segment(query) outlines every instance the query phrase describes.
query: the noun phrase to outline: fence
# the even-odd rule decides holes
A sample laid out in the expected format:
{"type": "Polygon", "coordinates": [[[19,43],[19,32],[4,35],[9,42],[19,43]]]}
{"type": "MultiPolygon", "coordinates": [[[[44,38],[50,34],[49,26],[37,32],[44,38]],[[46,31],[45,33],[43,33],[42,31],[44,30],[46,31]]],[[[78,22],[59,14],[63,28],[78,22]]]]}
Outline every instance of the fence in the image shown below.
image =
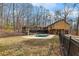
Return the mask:
{"type": "Polygon", "coordinates": [[[79,42],[74,39],[70,36],[71,37],[68,37],[62,34],[59,35],[59,36],[61,48],[60,49],[62,53],[62,55],[67,56],[79,56],[79,42]]]}

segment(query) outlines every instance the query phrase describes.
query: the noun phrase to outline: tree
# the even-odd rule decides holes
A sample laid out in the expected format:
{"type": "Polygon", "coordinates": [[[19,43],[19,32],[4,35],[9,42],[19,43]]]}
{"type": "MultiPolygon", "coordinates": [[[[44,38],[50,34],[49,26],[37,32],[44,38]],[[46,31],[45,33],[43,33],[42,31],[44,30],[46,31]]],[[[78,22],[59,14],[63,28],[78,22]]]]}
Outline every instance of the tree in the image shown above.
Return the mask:
{"type": "Polygon", "coordinates": [[[78,14],[77,21],[76,31],[76,35],[78,35],[79,31],[79,4],[76,4],[78,14]]]}
{"type": "Polygon", "coordinates": [[[3,3],[0,3],[0,30],[2,30],[3,26],[3,3]]]}
{"type": "Polygon", "coordinates": [[[64,4],[64,9],[62,13],[63,17],[65,21],[68,19],[68,15],[69,17],[71,13],[74,9],[75,5],[74,3],[69,4],[71,3],[64,3],[63,6],[64,4]]]}
{"type": "Polygon", "coordinates": [[[15,32],[15,3],[11,4],[13,5],[13,15],[12,13],[13,17],[13,28],[15,32]]]}
{"type": "Polygon", "coordinates": [[[55,21],[60,20],[62,16],[61,15],[61,10],[55,10],[55,16],[54,14],[55,21]]]}

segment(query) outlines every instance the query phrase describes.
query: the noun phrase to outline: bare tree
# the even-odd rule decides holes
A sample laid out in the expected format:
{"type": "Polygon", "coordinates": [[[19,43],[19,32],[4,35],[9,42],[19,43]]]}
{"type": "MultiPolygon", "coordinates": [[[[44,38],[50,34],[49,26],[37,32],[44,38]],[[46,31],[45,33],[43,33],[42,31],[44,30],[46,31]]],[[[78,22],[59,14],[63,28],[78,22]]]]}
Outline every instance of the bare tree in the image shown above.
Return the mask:
{"type": "Polygon", "coordinates": [[[69,15],[70,15],[73,10],[74,10],[75,4],[71,3],[72,4],[68,3],[64,3],[63,6],[64,4],[64,9],[62,13],[65,21],[66,20],[67,20],[69,15]]]}
{"type": "Polygon", "coordinates": [[[62,16],[61,14],[61,10],[57,9],[59,10],[55,10],[55,11],[54,15],[55,13],[54,17],[55,21],[60,20],[62,16]]]}
{"type": "Polygon", "coordinates": [[[12,13],[13,17],[13,27],[15,32],[15,3],[11,4],[13,5],[13,15],[12,13]]]}
{"type": "Polygon", "coordinates": [[[76,24],[77,22],[76,29],[76,35],[78,35],[79,31],[79,4],[75,4],[76,6],[75,7],[77,10],[78,15],[77,16],[77,21],[76,24]]]}
{"type": "Polygon", "coordinates": [[[3,3],[0,3],[0,29],[2,32],[3,24],[3,3]]]}

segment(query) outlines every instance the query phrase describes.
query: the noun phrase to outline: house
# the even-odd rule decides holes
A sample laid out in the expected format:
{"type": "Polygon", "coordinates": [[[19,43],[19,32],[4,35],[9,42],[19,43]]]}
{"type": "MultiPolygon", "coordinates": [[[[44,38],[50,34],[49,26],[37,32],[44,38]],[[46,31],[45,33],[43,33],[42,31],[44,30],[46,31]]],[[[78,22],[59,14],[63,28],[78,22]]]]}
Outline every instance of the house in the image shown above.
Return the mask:
{"type": "Polygon", "coordinates": [[[66,21],[62,19],[63,20],[59,20],[52,24],[48,26],[48,32],[51,34],[59,34],[59,32],[64,32],[62,33],[68,34],[70,31],[70,24],[66,21]]]}
{"type": "Polygon", "coordinates": [[[25,33],[29,30],[30,33],[48,33],[48,31],[47,27],[40,26],[36,27],[38,26],[26,26],[28,27],[24,26],[22,28],[22,32],[25,33]]]}

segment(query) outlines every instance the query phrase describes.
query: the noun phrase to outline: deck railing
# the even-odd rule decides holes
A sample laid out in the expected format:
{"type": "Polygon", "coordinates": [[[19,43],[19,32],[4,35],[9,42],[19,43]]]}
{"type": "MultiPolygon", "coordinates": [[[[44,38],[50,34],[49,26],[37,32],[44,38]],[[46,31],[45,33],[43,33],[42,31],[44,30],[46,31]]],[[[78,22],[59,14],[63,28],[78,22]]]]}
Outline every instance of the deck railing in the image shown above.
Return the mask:
{"type": "Polygon", "coordinates": [[[69,37],[62,34],[59,34],[60,43],[61,47],[60,49],[62,53],[62,55],[67,56],[79,56],[79,42],[75,40],[77,39],[74,38],[74,40],[71,36],[69,37]]]}

